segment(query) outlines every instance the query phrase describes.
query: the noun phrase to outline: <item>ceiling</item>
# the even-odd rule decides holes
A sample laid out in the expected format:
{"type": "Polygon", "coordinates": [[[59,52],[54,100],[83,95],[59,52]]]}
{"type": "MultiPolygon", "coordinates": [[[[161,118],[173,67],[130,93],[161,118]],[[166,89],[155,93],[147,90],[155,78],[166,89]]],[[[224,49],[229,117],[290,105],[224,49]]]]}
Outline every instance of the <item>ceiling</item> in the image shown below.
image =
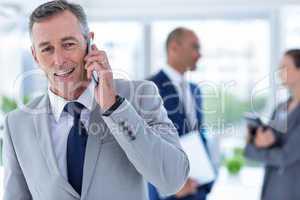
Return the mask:
{"type": "MultiPolygon", "coordinates": [[[[120,17],[125,16],[147,16],[166,15],[170,16],[174,15],[187,14],[191,15],[204,12],[209,13],[222,11],[229,12],[235,7],[241,9],[241,12],[250,12],[251,8],[255,10],[268,9],[276,8],[291,4],[300,4],[300,0],[125,0],[69,0],[81,4],[86,10],[89,17],[112,17],[116,16],[120,17]]],[[[1,0],[0,8],[4,6],[14,8],[18,10],[18,12],[24,13],[27,15],[37,6],[47,0],[29,0],[25,1],[13,0],[1,0]]]]}

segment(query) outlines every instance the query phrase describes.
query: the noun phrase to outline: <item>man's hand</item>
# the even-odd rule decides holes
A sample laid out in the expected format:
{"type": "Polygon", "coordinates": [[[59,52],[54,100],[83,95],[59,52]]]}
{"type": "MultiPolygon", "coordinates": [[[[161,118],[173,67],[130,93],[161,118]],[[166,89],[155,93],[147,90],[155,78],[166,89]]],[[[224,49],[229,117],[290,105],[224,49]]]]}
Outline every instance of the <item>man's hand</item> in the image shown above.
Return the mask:
{"type": "Polygon", "coordinates": [[[99,82],[96,88],[95,89],[95,97],[97,102],[103,110],[104,111],[105,111],[111,107],[116,101],[116,91],[113,82],[113,76],[111,68],[109,64],[107,56],[105,52],[97,49],[96,45],[93,44],[91,49],[93,49],[89,53],[84,59],[86,63],[85,67],[87,71],[87,77],[90,81],[91,79],[93,70],[95,70],[99,78],[99,82]]]}
{"type": "Polygon", "coordinates": [[[262,130],[264,129],[261,127],[257,130],[254,141],[256,147],[259,148],[267,148],[271,146],[275,143],[275,138],[274,134],[271,129],[262,130]]]}
{"type": "Polygon", "coordinates": [[[188,178],[188,179],[185,184],[181,189],[179,192],[177,192],[175,196],[178,198],[181,198],[186,196],[189,195],[195,194],[197,192],[197,188],[199,185],[199,183],[193,179],[192,178],[188,178]]]}

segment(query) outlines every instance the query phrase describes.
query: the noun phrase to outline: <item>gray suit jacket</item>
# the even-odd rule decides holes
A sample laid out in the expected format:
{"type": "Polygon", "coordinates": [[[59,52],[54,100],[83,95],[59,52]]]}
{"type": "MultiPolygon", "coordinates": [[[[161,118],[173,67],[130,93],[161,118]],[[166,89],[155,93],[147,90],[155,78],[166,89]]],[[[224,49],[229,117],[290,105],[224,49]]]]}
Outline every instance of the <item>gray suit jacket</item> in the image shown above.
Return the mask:
{"type": "Polygon", "coordinates": [[[277,139],[277,144],[270,148],[264,149],[258,149],[252,144],[247,144],[245,151],[245,155],[250,158],[261,162],[265,164],[265,174],[262,192],[262,200],[295,200],[300,199],[300,192],[299,188],[300,182],[300,104],[285,117],[283,113],[287,113],[287,102],[278,106],[274,113],[270,124],[275,130],[275,135],[277,139]]]}
{"type": "Polygon", "coordinates": [[[168,118],[157,89],[153,83],[146,81],[134,81],[115,80],[115,85],[118,93],[127,99],[108,117],[101,116],[101,108],[97,105],[91,114],[88,132],[88,137],[83,176],[82,196],[80,197],[60,173],[55,156],[50,134],[49,117],[51,113],[48,95],[37,98],[24,108],[12,112],[8,114],[5,121],[4,148],[4,200],[25,200],[29,199],[42,200],[115,200],[119,199],[134,200],[148,200],[147,182],[150,182],[166,194],[172,194],[179,190],[186,180],[189,172],[189,162],[179,143],[178,135],[172,123],[168,118]]]}

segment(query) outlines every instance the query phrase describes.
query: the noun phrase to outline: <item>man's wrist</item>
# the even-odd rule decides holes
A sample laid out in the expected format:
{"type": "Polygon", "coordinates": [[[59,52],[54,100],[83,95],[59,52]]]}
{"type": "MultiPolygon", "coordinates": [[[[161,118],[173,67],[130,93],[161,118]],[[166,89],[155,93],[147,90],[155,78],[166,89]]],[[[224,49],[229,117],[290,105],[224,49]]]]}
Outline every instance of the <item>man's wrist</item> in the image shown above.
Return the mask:
{"type": "Polygon", "coordinates": [[[111,106],[103,113],[101,114],[104,116],[108,116],[112,114],[123,102],[125,99],[126,98],[119,96],[121,95],[116,95],[115,98],[115,103],[111,106]]]}

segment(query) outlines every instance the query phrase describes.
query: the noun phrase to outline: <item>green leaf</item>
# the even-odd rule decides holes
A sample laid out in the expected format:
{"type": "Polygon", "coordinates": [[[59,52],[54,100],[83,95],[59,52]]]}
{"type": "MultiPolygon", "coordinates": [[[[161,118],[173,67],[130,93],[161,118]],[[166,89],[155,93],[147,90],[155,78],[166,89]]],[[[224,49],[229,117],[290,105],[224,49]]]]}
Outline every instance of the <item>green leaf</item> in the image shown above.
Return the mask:
{"type": "MultiPolygon", "coordinates": [[[[2,112],[7,113],[17,108],[17,101],[14,99],[10,97],[6,96],[2,95],[4,96],[0,96],[0,108],[2,112]]],[[[24,96],[23,99],[23,103],[26,104],[29,102],[30,98],[28,96],[24,96]]]]}

